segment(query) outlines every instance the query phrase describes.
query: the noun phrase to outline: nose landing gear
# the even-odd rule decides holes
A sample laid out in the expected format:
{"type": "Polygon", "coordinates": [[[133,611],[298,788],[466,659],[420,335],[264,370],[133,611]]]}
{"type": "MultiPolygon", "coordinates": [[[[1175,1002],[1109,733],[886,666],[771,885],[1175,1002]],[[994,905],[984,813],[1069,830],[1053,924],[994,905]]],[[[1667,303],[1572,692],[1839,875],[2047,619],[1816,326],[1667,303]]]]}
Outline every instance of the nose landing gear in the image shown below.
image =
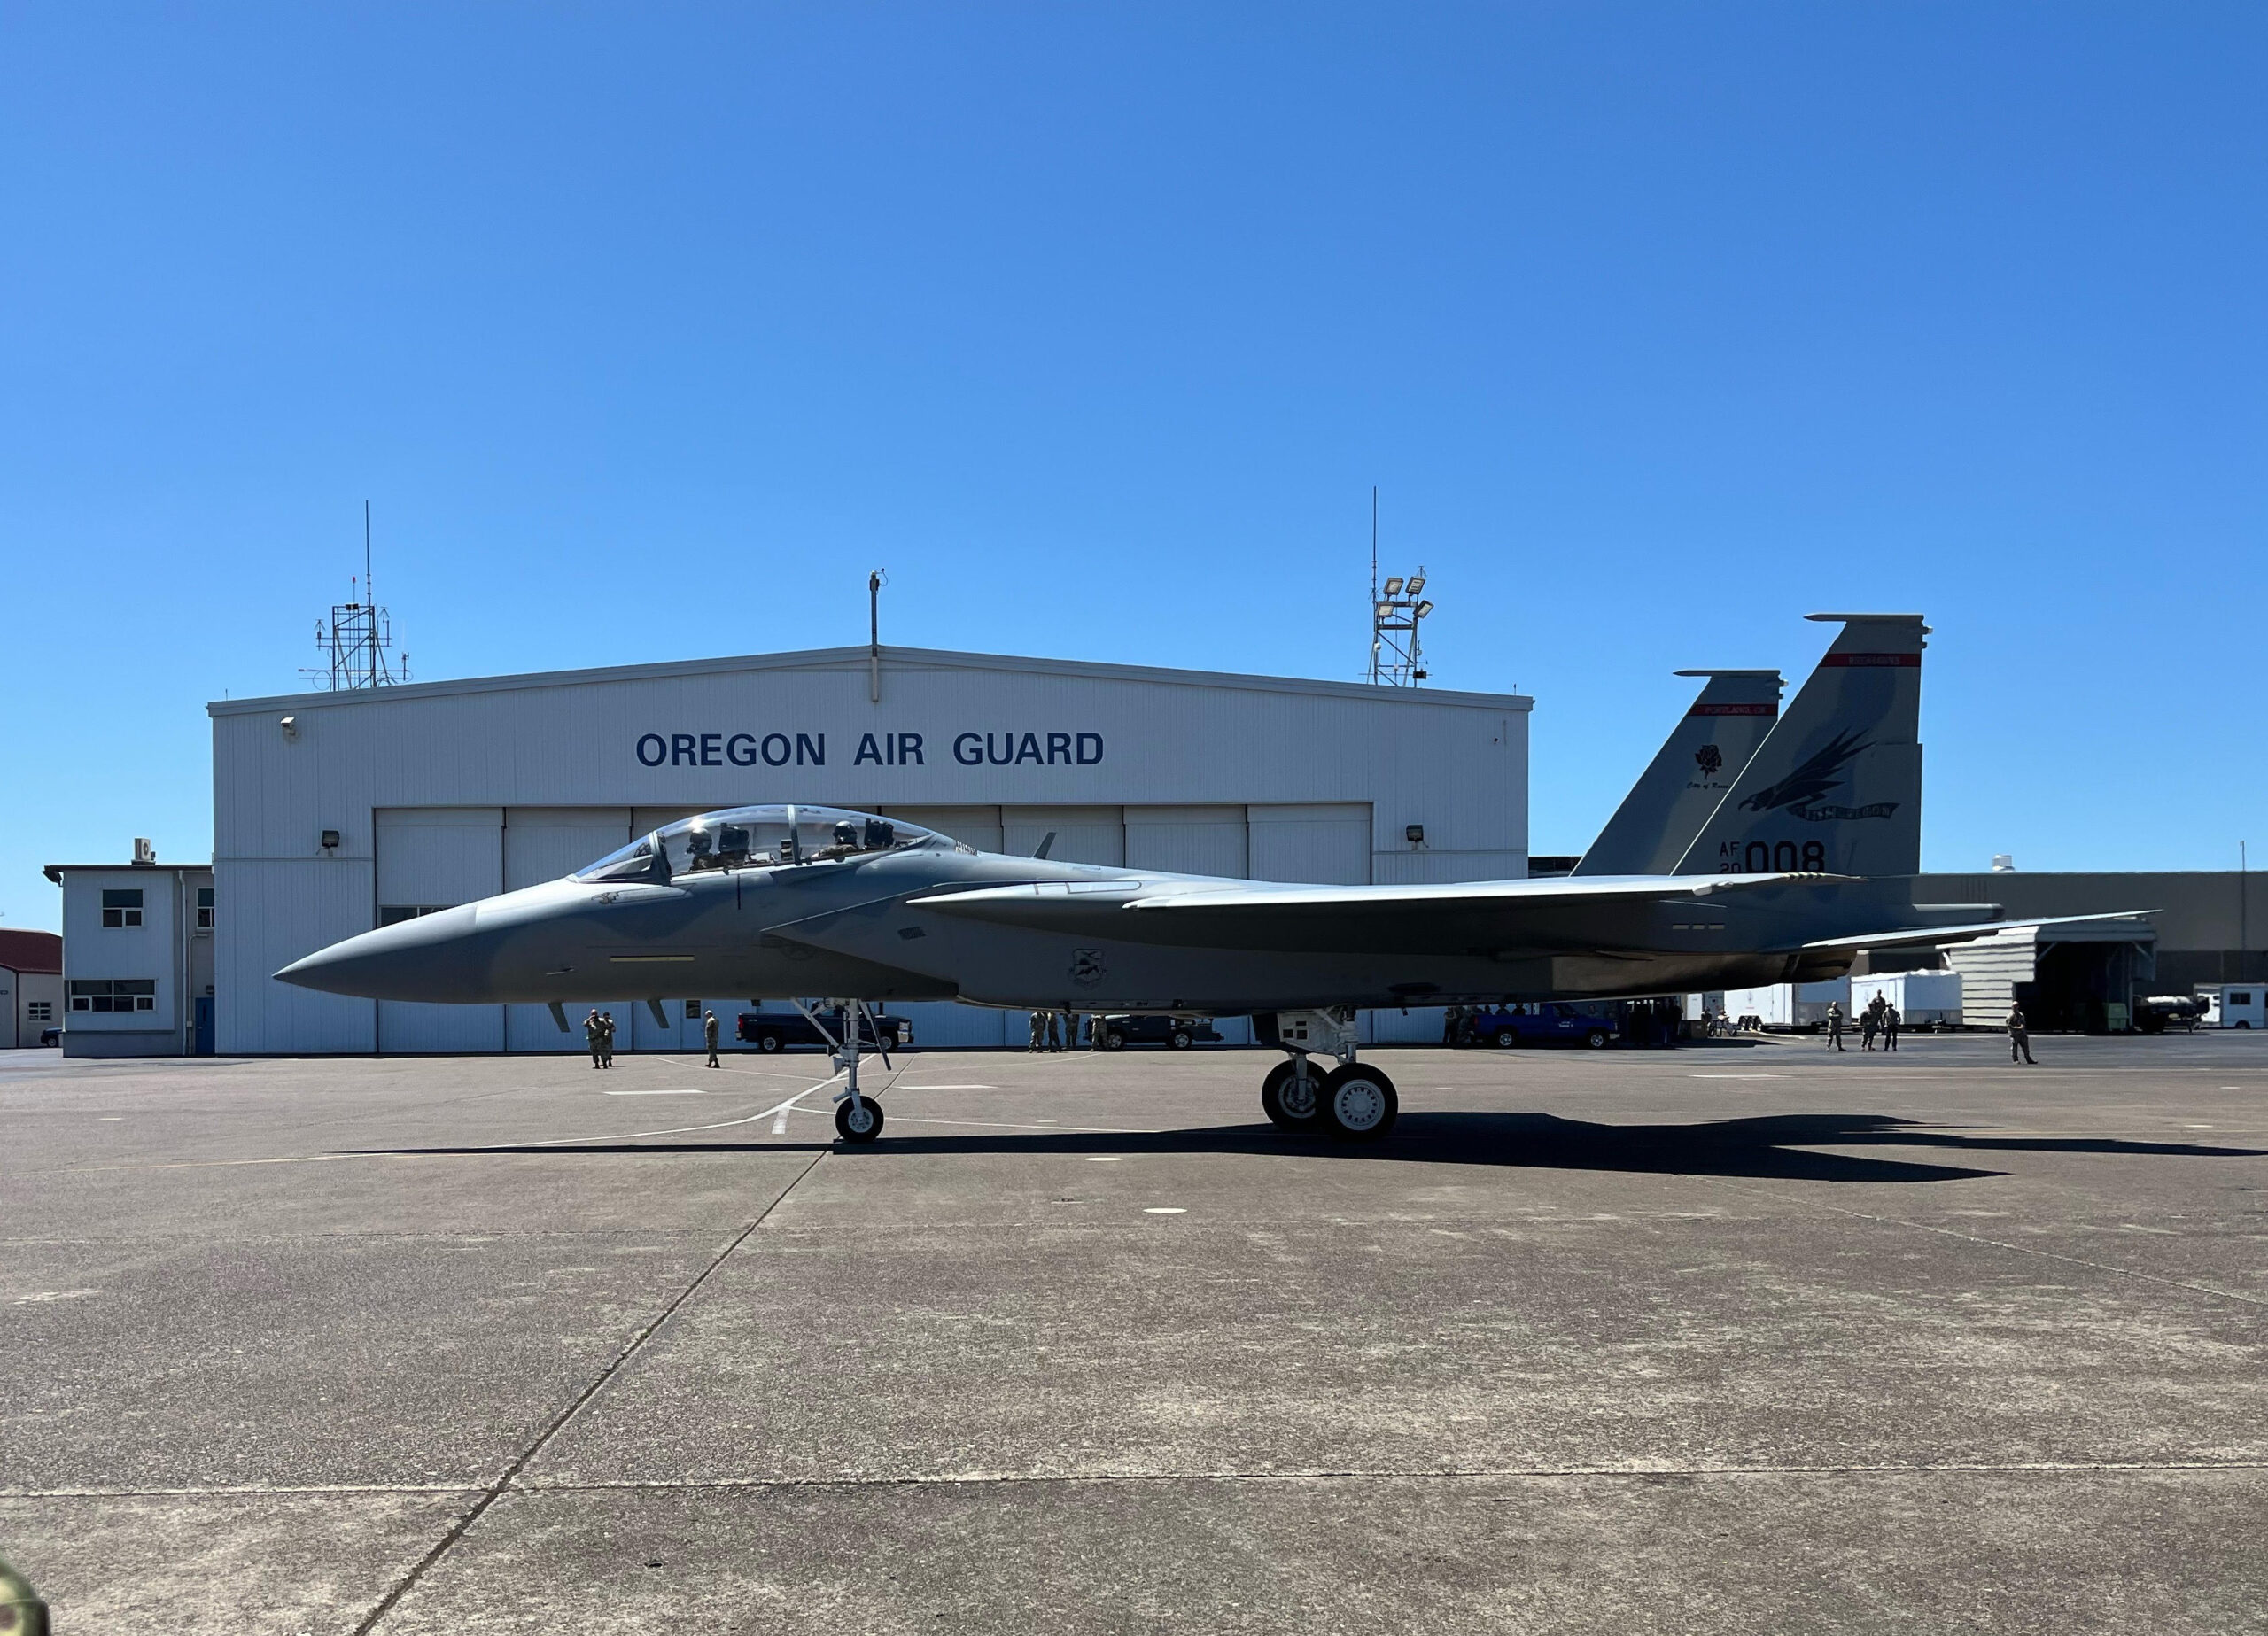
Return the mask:
{"type": "Polygon", "coordinates": [[[835,1122],[840,1139],[847,1144],[864,1145],[876,1141],[884,1128],[885,1116],[879,1102],[860,1093],[858,1077],[863,1036],[871,1031],[887,1069],[890,1065],[884,1035],[870,1023],[866,1005],[858,1000],[836,1001],[832,1007],[843,1030],[839,1040],[807,1004],[798,998],[793,1002],[806,1019],[833,1047],[832,1060],[845,1077],[844,1088],[835,1094],[835,1122]]]}
{"type": "Polygon", "coordinates": [[[1323,1130],[1348,1140],[1376,1140],[1387,1133],[1398,1116],[1398,1096],[1391,1080],[1376,1067],[1358,1063],[1352,1008],[1278,1014],[1278,1036],[1290,1060],[1274,1066],[1262,1080],[1262,1106],[1270,1120],[1285,1130],[1323,1130]],[[1320,1073],[1309,1058],[1311,1051],[1328,1051],[1340,1065],[1327,1074],[1320,1073]]]}

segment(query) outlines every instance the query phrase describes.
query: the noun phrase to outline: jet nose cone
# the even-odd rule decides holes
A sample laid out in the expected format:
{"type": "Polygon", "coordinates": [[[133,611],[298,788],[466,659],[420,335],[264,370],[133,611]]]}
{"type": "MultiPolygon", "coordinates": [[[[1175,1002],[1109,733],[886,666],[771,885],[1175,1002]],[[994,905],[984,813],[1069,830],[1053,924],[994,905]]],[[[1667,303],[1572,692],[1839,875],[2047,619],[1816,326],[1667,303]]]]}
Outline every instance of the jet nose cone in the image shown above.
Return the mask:
{"type": "Polygon", "coordinates": [[[274,973],[277,980],[307,989],[364,998],[453,1002],[479,1002],[487,978],[488,953],[476,930],[473,909],[466,905],[363,933],[312,953],[274,973]]]}

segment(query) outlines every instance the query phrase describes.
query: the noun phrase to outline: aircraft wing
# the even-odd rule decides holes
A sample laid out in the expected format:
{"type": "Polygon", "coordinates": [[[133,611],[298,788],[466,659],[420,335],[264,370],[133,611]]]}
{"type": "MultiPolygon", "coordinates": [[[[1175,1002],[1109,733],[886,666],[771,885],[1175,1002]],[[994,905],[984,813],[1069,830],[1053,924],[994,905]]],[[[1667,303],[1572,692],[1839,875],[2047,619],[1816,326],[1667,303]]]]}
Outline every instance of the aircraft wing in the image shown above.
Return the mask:
{"type": "Polygon", "coordinates": [[[1139,912],[1166,911],[1188,914],[1252,910],[1400,912],[1425,906],[1565,904],[1707,896],[1719,891],[1749,888],[1803,879],[1819,881],[1829,877],[1767,873],[1682,877],[1567,877],[1475,882],[1334,886],[1256,886],[1226,889],[1165,893],[1133,897],[1123,907],[1139,912]]]}
{"type": "Polygon", "coordinates": [[[1943,942],[1967,942],[2011,930],[2127,919],[2155,912],[2150,909],[2054,917],[2041,917],[1907,929],[1810,942],[1802,946],[1807,951],[1855,950],[1876,948],[1929,946],[1943,942]]]}
{"type": "MultiPolygon", "coordinates": [[[[1087,882],[1037,882],[936,892],[908,899],[907,907],[999,925],[1090,934],[1153,943],[1288,950],[1336,947],[1443,952],[1508,947],[1615,946],[1625,930],[1635,935],[1656,918],[1655,905],[1792,884],[1821,884],[1830,878],[1774,873],[1620,878],[1557,878],[1456,883],[1324,886],[1239,885],[1139,878],[1087,882]]],[[[1697,921],[1708,912],[1696,904],[1697,921]]]]}

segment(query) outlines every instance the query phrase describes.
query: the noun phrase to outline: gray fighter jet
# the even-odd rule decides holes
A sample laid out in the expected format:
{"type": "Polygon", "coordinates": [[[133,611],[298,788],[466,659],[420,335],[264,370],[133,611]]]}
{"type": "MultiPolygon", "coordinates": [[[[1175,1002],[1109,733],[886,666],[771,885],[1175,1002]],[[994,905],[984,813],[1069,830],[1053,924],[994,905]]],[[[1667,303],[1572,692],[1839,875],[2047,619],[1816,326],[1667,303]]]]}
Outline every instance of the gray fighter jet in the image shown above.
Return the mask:
{"type": "Polygon", "coordinates": [[[1393,1125],[1399,1104],[1391,1079],[1356,1053],[1357,1008],[1671,994],[1837,977],[1866,949],[1958,942],[2006,927],[1992,905],[1919,905],[1919,665],[1926,630],[1917,616],[1822,616],[1844,625],[1827,657],[1690,836],[1673,872],[1415,885],[1281,885],[987,854],[904,821],[827,808],[779,803],[716,811],[665,826],[567,878],[359,934],[285,967],[283,981],[369,998],[549,1004],[563,1029],[566,1004],[723,994],[792,1000],[838,1044],[837,1130],[851,1143],[878,1136],[883,1112],[858,1085],[859,1017],[876,1003],[948,999],[1002,1009],[1246,1015],[1286,1054],[1262,1079],[1262,1109],[1279,1126],[1373,1139],[1393,1125]],[[809,998],[827,996],[834,1027],[809,998]]]}

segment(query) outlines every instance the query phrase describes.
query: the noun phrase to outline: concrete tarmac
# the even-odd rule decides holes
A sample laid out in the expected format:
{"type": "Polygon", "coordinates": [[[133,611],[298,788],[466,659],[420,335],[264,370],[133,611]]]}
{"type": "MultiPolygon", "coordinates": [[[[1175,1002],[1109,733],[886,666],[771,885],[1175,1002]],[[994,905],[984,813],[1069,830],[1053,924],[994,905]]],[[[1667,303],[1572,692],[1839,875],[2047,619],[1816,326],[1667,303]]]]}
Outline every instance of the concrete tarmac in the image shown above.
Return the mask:
{"type": "Polygon", "coordinates": [[[62,1632],[2268,1632],[2268,1035],[2114,1040],[2042,1037],[2028,1070],[1991,1036],[1907,1036],[1895,1057],[1798,1040],[1651,1051],[1381,1050],[1402,1120],[1372,1147],[1280,1136],[1258,1116],[1263,1052],[909,1053],[868,1071],[889,1118],[875,1147],[836,1148],[819,1056],[625,1057],[606,1074],[580,1057],[65,1063],[52,1051],[1,1054],[0,1547],[51,1600],[62,1632]]]}

